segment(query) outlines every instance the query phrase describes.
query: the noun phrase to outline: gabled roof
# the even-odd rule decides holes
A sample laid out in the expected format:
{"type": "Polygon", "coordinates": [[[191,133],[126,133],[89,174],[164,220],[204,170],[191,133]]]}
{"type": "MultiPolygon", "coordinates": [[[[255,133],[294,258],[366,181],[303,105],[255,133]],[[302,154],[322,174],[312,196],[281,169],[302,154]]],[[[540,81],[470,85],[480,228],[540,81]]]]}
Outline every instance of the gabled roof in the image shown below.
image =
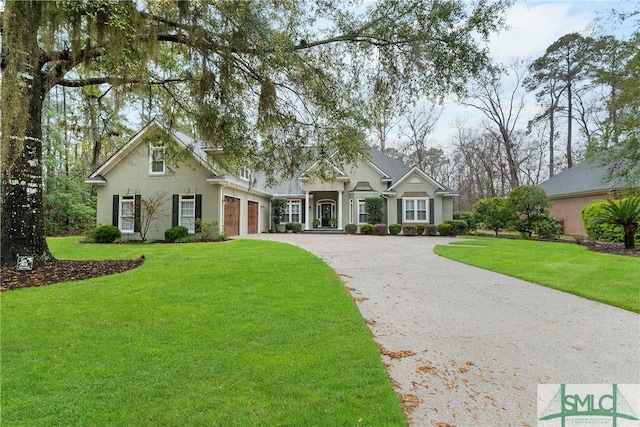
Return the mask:
{"type": "Polygon", "coordinates": [[[559,198],[593,194],[604,193],[613,190],[622,186],[620,182],[612,181],[607,181],[608,173],[608,166],[600,166],[594,163],[584,161],[556,175],[543,183],[538,185],[545,190],[549,198],[559,198]]]}
{"type": "Polygon", "coordinates": [[[403,182],[407,179],[414,174],[418,174],[424,179],[429,182],[436,187],[436,194],[444,196],[454,196],[459,195],[454,191],[449,189],[443,185],[439,183],[429,175],[417,166],[413,166],[399,179],[392,184],[387,191],[391,192],[403,182]]]}
{"type": "Polygon", "coordinates": [[[136,148],[140,145],[144,139],[145,135],[159,129],[171,135],[179,146],[192,152],[194,158],[206,169],[215,174],[214,165],[209,161],[206,153],[201,145],[198,141],[179,131],[170,129],[155,119],[154,119],[139,131],[123,146],[119,149],[111,156],[88,177],[84,182],[91,183],[106,183],[105,175],[136,148]]]}

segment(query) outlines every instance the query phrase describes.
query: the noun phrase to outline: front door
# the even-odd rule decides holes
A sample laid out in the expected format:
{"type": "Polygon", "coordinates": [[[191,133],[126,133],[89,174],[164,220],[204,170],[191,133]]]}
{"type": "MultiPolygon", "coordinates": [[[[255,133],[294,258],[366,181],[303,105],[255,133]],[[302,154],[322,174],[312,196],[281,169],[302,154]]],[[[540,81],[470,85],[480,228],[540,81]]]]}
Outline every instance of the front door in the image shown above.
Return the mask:
{"type": "Polygon", "coordinates": [[[321,226],[326,227],[330,226],[330,220],[332,216],[332,204],[330,203],[322,203],[320,204],[321,216],[321,226]]]}

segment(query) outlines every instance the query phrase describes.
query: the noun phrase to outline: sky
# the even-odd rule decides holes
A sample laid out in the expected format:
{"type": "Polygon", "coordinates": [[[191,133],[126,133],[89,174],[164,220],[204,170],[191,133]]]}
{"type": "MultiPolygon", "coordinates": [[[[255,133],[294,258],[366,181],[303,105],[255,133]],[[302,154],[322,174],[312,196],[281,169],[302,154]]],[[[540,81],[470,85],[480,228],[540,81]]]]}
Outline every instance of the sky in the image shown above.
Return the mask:
{"type": "MultiPolygon", "coordinates": [[[[613,22],[608,19],[611,10],[631,10],[640,8],[639,4],[629,1],[593,0],[556,1],[526,0],[516,2],[506,14],[506,21],[509,29],[491,38],[489,47],[495,59],[502,63],[509,64],[516,58],[525,59],[534,59],[542,55],[548,46],[565,34],[572,32],[582,33],[592,27],[595,21],[599,20],[605,34],[629,34],[634,30],[630,26],[615,29],[613,22]]],[[[456,120],[462,120],[466,123],[478,123],[482,116],[472,108],[460,106],[455,100],[451,99],[445,102],[444,109],[431,137],[434,146],[447,150],[451,146],[455,132],[453,125],[456,120]]],[[[531,98],[524,110],[522,128],[526,127],[526,123],[535,113],[536,108],[531,98]]]]}

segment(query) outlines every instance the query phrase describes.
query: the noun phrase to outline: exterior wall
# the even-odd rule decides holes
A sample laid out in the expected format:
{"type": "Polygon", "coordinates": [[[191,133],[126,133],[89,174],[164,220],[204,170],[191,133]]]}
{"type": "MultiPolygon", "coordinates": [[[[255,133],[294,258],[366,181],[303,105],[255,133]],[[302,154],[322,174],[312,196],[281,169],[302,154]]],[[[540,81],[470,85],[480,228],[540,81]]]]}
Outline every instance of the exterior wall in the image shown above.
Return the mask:
{"type": "Polygon", "coordinates": [[[564,223],[563,233],[570,235],[586,235],[583,224],[581,214],[582,209],[590,202],[594,200],[609,199],[613,199],[613,195],[606,193],[581,196],[551,200],[550,214],[558,221],[564,223]]]}
{"type": "MultiPolygon", "coordinates": [[[[446,220],[453,219],[453,198],[443,198],[434,194],[438,188],[418,173],[415,172],[405,178],[399,186],[395,188],[396,196],[391,202],[392,206],[391,211],[394,222],[401,223],[402,217],[398,218],[397,211],[397,201],[406,193],[426,192],[429,198],[434,199],[434,213],[433,224],[439,224],[446,220]]],[[[416,221],[418,224],[420,221],[416,221]]]]}
{"type": "MultiPolygon", "coordinates": [[[[447,220],[453,220],[454,204],[454,199],[451,197],[439,198],[442,203],[442,216],[439,221],[434,222],[437,224],[441,223],[447,220]]],[[[436,214],[438,211],[436,207],[436,214]]],[[[437,202],[436,205],[437,207],[437,202]]]]}
{"type": "MultiPolygon", "coordinates": [[[[166,175],[153,175],[149,173],[149,149],[147,144],[143,141],[130,153],[105,174],[107,185],[97,187],[97,225],[112,224],[113,195],[140,195],[144,199],[165,192],[165,202],[147,234],[147,239],[164,239],[164,231],[172,226],[172,194],[202,194],[201,221],[222,224],[223,204],[224,195],[240,198],[240,235],[248,233],[248,200],[259,202],[259,232],[268,230],[269,199],[251,194],[245,191],[231,189],[208,183],[206,179],[210,176],[210,172],[190,156],[176,165],[168,164],[166,175]]],[[[127,233],[122,236],[134,240],[140,239],[140,233],[127,233]]]]}

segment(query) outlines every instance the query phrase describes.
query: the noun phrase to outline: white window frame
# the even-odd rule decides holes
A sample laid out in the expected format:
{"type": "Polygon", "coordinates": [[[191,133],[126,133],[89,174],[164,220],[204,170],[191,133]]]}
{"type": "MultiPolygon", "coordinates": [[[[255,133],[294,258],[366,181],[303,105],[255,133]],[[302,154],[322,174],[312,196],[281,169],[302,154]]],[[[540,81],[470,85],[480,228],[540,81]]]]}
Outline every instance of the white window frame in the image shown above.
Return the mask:
{"type": "Polygon", "coordinates": [[[239,172],[239,177],[244,180],[247,181],[249,181],[250,180],[251,172],[250,168],[246,167],[242,167],[239,172]]]}
{"type": "Polygon", "coordinates": [[[179,196],[178,215],[178,224],[187,228],[190,234],[195,234],[196,206],[196,199],[195,194],[185,194],[179,196]],[[185,215],[183,212],[183,206],[188,203],[192,203],[192,214],[185,215]],[[189,222],[186,221],[189,220],[189,222]]]}
{"type": "Polygon", "coordinates": [[[357,212],[357,224],[363,224],[367,223],[368,220],[366,210],[366,203],[365,199],[358,199],[357,202],[358,209],[357,212]],[[361,221],[361,215],[364,215],[365,221],[361,221]],[[362,208],[362,213],[361,211],[362,208]]]}
{"type": "Polygon", "coordinates": [[[287,205],[285,211],[282,215],[280,223],[301,223],[302,217],[302,208],[301,199],[287,199],[287,205]],[[298,216],[298,220],[296,221],[293,220],[293,216],[292,207],[295,205],[299,206],[296,215],[298,216]]]}
{"type": "Polygon", "coordinates": [[[429,198],[421,197],[414,197],[412,198],[403,198],[403,209],[402,213],[403,217],[403,222],[412,223],[429,223],[429,198]],[[419,202],[424,202],[424,210],[418,208],[419,202]],[[424,211],[424,218],[419,218],[419,213],[424,211]],[[407,215],[408,211],[412,213],[413,218],[408,218],[407,215]],[[413,206],[412,208],[407,207],[408,202],[412,202],[413,206]]]}
{"type": "Polygon", "coordinates": [[[149,149],[149,175],[164,175],[166,171],[166,157],[165,159],[166,147],[163,145],[152,145],[149,149]],[[161,159],[155,161],[162,163],[162,170],[154,170],[154,161],[154,157],[156,153],[161,153],[161,159]]]}
{"type": "Polygon", "coordinates": [[[135,227],[135,195],[120,195],[119,206],[119,211],[118,224],[119,228],[122,233],[134,233],[135,227]],[[131,228],[125,228],[125,220],[130,220],[131,228]],[[125,212],[125,208],[130,205],[130,214],[128,208],[125,212]]]}

